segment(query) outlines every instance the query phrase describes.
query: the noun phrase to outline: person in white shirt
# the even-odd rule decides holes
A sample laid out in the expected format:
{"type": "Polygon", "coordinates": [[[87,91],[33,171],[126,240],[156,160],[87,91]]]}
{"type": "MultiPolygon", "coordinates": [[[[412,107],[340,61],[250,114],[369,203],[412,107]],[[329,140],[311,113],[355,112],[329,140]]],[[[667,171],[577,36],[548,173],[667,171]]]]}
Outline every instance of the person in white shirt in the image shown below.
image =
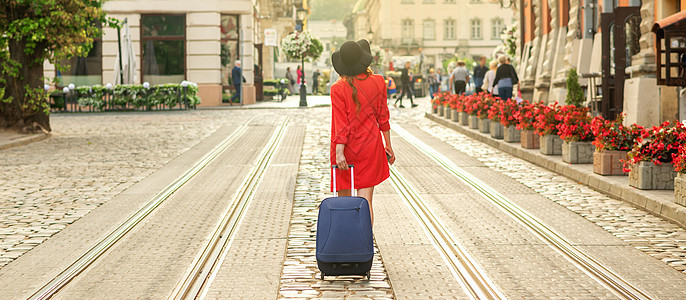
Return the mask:
{"type": "Polygon", "coordinates": [[[465,93],[466,89],[466,85],[469,80],[469,73],[465,66],[466,65],[464,61],[458,61],[457,66],[452,72],[450,79],[451,85],[453,85],[453,92],[459,95],[465,93]]]}
{"type": "Polygon", "coordinates": [[[494,88],[493,83],[495,76],[495,72],[498,66],[497,61],[494,60],[490,62],[489,67],[489,71],[487,71],[484,77],[484,81],[483,84],[482,89],[495,96],[497,96],[498,94],[497,84],[494,88]]]}

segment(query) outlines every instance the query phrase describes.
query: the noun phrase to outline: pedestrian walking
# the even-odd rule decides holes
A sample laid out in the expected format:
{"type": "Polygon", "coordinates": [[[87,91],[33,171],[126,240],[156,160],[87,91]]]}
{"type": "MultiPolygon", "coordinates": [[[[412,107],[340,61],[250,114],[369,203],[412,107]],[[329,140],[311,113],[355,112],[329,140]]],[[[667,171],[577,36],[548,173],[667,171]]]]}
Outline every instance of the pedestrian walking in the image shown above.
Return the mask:
{"type": "Polygon", "coordinates": [[[518,77],[514,68],[508,63],[508,59],[505,55],[498,57],[498,61],[500,64],[496,71],[494,80],[493,84],[498,86],[498,94],[501,99],[506,100],[512,98],[513,85],[518,84],[518,77]]]}
{"type": "Polygon", "coordinates": [[[319,76],[321,76],[320,70],[318,68],[313,74],[313,79],[312,94],[315,95],[317,94],[319,81],[319,76]]]}
{"type": "Polygon", "coordinates": [[[286,72],[286,76],[288,83],[287,82],[287,87],[290,93],[291,94],[295,94],[294,84],[296,83],[296,82],[292,75],[290,67],[287,67],[286,72]]]}
{"type": "Polygon", "coordinates": [[[395,101],[394,105],[400,102],[399,108],[405,108],[402,104],[402,100],[405,95],[407,95],[411,102],[411,107],[415,107],[418,106],[412,102],[414,97],[413,92],[411,88],[411,79],[409,74],[410,70],[411,63],[409,61],[405,63],[405,67],[401,71],[401,93],[397,100],[395,101]]]}
{"type": "MultiPolygon", "coordinates": [[[[350,41],[345,42],[340,49],[332,54],[332,64],[337,73],[341,74],[341,78],[331,86],[332,122],[330,157],[331,163],[337,165],[339,170],[336,177],[336,188],[340,196],[351,196],[351,188],[349,164],[354,164],[355,180],[355,187],[358,196],[364,197],[368,201],[373,225],[373,213],[372,204],[374,187],[389,177],[389,163],[393,164],[396,158],[391,143],[389,117],[389,113],[387,105],[384,80],[382,76],[373,74],[369,66],[373,58],[370,52],[369,43],[364,39],[356,42],[350,41]]],[[[336,173],[336,168],[331,170],[336,173]]]]}
{"type": "Polygon", "coordinates": [[[386,82],[387,90],[387,97],[390,98],[395,94],[396,94],[397,89],[396,88],[396,84],[393,78],[389,75],[388,74],[386,82]]]}
{"type": "Polygon", "coordinates": [[[301,86],[304,82],[303,73],[300,65],[298,65],[296,71],[297,77],[297,81],[298,91],[300,91],[301,86]]]}
{"type": "Polygon", "coordinates": [[[246,81],[242,74],[241,64],[240,60],[237,60],[233,69],[232,70],[232,82],[235,89],[235,91],[234,95],[230,98],[230,102],[233,103],[235,99],[238,99],[238,102],[240,102],[242,98],[241,99],[242,87],[242,82],[246,82],[246,81]]]}
{"type": "Polygon", "coordinates": [[[498,94],[497,85],[493,84],[495,77],[495,73],[498,65],[497,61],[494,60],[490,62],[489,67],[489,71],[487,71],[484,77],[484,81],[482,87],[483,90],[495,96],[499,95],[498,94]]]}
{"type": "Polygon", "coordinates": [[[473,73],[475,88],[475,93],[479,93],[483,91],[482,87],[484,79],[485,74],[487,73],[489,69],[486,65],[486,58],[485,56],[481,56],[479,60],[479,65],[478,65],[474,68],[473,73]]]}
{"type": "Polygon", "coordinates": [[[453,88],[454,93],[459,95],[465,93],[466,89],[466,84],[469,80],[469,73],[465,66],[467,64],[463,61],[458,61],[457,66],[452,72],[450,77],[450,81],[453,88]]]}
{"type": "Polygon", "coordinates": [[[445,85],[445,79],[442,73],[442,69],[438,68],[436,71],[439,85],[438,89],[439,93],[441,91],[448,90],[445,85]]]}
{"type": "Polygon", "coordinates": [[[430,97],[433,101],[434,97],[434,93],[437,93],[440,83],[439,84],[438,74],[436,74],[433,68],[430,68],[427,77],[427,82],[429,86],[430,97]]]}

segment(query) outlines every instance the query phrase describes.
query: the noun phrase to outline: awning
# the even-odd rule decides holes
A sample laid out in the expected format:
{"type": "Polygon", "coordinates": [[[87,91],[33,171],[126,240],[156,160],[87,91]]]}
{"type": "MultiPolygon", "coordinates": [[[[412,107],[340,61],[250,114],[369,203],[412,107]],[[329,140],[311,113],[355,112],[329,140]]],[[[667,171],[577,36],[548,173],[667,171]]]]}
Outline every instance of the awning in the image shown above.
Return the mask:
{"type": "Polygon", "coordinates": [[[682,25],[682,21],[684,26],[686,26],[686,10],[680,12],[667,17],[657,22],[653,26],[652,30],[656,35],[662,36],[662,32],[665,28],[669,27],[682,25]]]}

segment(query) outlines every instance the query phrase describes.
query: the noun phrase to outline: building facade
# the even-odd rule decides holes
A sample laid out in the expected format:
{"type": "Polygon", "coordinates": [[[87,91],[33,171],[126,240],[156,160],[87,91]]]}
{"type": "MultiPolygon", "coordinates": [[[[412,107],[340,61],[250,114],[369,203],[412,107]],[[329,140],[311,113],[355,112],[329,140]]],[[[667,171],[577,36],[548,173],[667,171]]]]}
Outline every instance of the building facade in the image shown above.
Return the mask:
{"type": "Polygon", "coordinates": [[[586,91],[588,101],[595,100],[600,102],[604,117],[614,117],[621,113],[626,113],[625,122],[651,126],[668,120],[683,119],[685,107],[682,88],[658,85],[656,77],[656,61],[655,38],[652,28],[655,22],[686,9],[686,0],[519,0],[518,9],[521,30],[517,59],[522,91],[525,97],[537,101],[551,102],[558,101],[564,103],[566,96],[566,76],[571,68],[576,68],[577,73],[585,77],[580,82],[586,91]]]}
{"type": "Polygon", "coordinates": [[[397,56],[403,56],[423,54],[423,65],[427,67],[437,65],[443,60],[457,56],[463,58],[477,58],[481,56],[491,57],[496,47],[501,44],[500,34],[509,25],[516,22],[514,9],[501,7],[500,2],[489,0],[359,0],[355,6],[357,10],[353,12],[355,38],[368,38],[373,42],[397,56]]]}
{"type": "MultiPolygon", "coordinates": [[[[271,78],[276,47],[263,47],[265,28],[278,28],[277,39],[292,31],[294,24],[292,0],[215,0],[193,1],[171,0],[111,0],[104,2],[103,7],[108,16],[127,23],[129,30],[136,68],[131,83],[140,84],[147,81],[151,84],[178,83],[184,80],[198,83],[201,106],[222,105],[222,95],[233,90],[230,75],[235,61],[241,60],[245,82],[243,86],[243,103],[251,103],[255,101],[254,71],[256,66],[261,66],[267,78],[271,78]]],[[[117,29],[104,28],[102,37],[95,39],[94,47],[87,57],[75,58],[68,62],[71,66],[70,71],[60,72],[47,61],[44,69],[46,78],[58,77],[61,84],[89,85],[115,83],[115,71],[118,67],[117,57],[119,52],[117,29]]]]}

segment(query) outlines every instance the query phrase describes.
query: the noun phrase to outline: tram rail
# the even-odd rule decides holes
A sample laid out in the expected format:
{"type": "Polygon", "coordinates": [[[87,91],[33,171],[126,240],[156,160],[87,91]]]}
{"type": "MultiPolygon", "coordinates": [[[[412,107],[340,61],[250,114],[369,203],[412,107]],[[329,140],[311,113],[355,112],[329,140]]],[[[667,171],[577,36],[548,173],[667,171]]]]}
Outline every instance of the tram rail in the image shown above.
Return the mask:
{"type": "Polygon", "coordinates": [[[141,208],[116,228],[73,262],[56,276],[52,278],[33,294],[28,299],[34,300],[51,298],[94,262],[105,252],[115,244],[158,207],[175,192],[189,181],[221,154],[247,131],[248,126],[255,117],[253,117],[238,127],[235,131],[199,160],[189,169],[158,193],[141,208]]]}
{"type": "Polygon", "coordinates": [[[494,283],[489,279],[484,270],[480,267],[478,263],[452,235],[445,226],[410,183],[397,171],[395,167],[391,166],[390,171],[390,177],[391,183],[398,193],[406,202],[437,250],[447,263],[451,272],[460,283],[464,290],[471,299],[505,299],[506,297],[499,291],[494,283]]]}
{"type": "Polygon", "coordinates": [[[230,205],[222,215],[223,216],[217,227],[212,232],[211,237],[196,257],[188,270],[179,282],[168,299],[194,299],[203,298],[211,285],[212,281],[220,267],[225,256],[231,245],[240,225],[241,221],[251,202],[276,150],[280,145],[283,138],[288,120],[286,119],[275,131],[258,157],[257,161],[241,184],[230,205]]]}
{"type": "Polygon", "coordinates": [[[525,226],[551,247],[559,252],[576,266],[618,296],[624,299],[652,299],[652,297],[629,282],[575,246],[566,238],[552,229],[540,220],[511,201],[482,181],[458,166],[449,159],[399,126],[393,124],[392,128],[394,132],[407,141],[446,170],[455,176],[485,198],[525,226]]]}

